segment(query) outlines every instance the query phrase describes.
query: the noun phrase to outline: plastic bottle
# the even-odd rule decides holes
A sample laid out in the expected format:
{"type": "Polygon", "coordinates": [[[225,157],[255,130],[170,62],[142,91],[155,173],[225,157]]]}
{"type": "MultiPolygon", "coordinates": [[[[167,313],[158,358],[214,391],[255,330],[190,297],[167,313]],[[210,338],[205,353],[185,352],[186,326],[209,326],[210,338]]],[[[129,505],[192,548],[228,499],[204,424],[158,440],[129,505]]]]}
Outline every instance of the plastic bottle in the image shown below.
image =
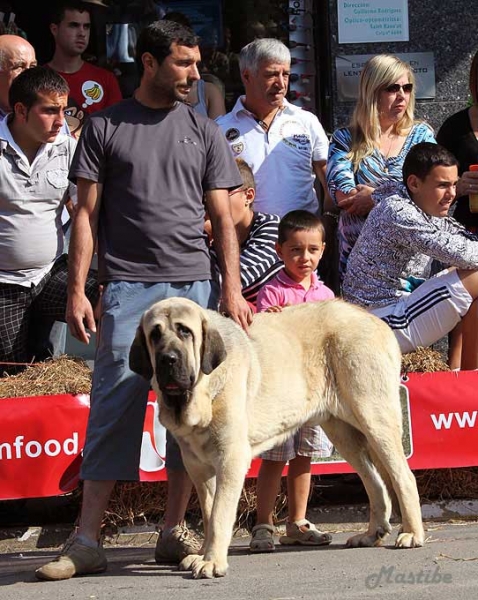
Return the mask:
{"type": "MultiPolygon", "coordinates": [[[[469,208],[470,212],[474,213],[478,213],[478,194],[469,194],[469,208]]],[[[470,165],[469,170],[472,171],[478,171],[478,164],[472,164],[474,165],[470,165]]]]}

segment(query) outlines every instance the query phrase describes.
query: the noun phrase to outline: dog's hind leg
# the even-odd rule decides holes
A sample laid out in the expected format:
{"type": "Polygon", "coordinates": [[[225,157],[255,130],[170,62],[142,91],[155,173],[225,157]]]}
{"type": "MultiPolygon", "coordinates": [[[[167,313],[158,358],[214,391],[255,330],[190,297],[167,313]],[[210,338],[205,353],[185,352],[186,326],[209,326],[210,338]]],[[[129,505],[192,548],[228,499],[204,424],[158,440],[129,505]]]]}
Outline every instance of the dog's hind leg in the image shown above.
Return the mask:
{"type": "Polygon", "coordinates": [[[364,485],[370,502],[370,509],[369,526],[367,532],[353,536],[347,542],[348,547],[368,547],[381,545],[382,540],[392,531],[389,521],[391,513],[391,501],[384,483],[369,454],[365,436],[353,426],[335,417],[331,417],[321,424],[326,434],[344,459],[356,470],[364,485]]]}
{"type": "Polygon", "coordinates": [[[368,451],[371,457],[372,461],[379,473],[382,479],[385,484],[392,503],[392,515],[395,515],[397,517],[401,517],[401,512],[400,507],[397,496],[393,487],[393,483],[387,470],[381,461],[377,454],[369,444],[368,447],[368,451]]]}
{"type": "Polygon", "coordinates": [[[395,423],[387,420],[381,420],[379,428],[364,424],[364,432],[370,445],[387,474],[397,498],[402,519],[402,526],[395,545],[400,548],[408,548],[419,547],[424,544],[424,534],[419,497],[415,478],[408,465],[403,449],[401,436],[395,423]]]}

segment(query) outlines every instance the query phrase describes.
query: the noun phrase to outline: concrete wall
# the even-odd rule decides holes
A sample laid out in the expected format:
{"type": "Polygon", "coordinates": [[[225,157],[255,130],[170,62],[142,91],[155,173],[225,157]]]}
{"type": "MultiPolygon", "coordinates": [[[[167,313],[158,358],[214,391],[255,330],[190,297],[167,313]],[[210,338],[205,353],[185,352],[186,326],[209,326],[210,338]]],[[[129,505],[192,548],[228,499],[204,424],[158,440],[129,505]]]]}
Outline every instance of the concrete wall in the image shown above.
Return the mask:
{"type": "Polygon", "coordinates": [[[427,120],[436,132],[447,116],[465,107],[468,101],[468,75],[472,57],[478,48],[478,2],[474,0],[408,0],[409,18],[409,42],[350,44],[338,44],[337,0],[329,0],[329,26],[332,57],[331,61],[333,100],[332,104],[334,128],[347,124],[354,105],[353,102],[338,102],[335,72],[335,56],[340,55],[418,52],[433,52],[435,61],[436,99],[417,100],[416,117],[427,120]]]}

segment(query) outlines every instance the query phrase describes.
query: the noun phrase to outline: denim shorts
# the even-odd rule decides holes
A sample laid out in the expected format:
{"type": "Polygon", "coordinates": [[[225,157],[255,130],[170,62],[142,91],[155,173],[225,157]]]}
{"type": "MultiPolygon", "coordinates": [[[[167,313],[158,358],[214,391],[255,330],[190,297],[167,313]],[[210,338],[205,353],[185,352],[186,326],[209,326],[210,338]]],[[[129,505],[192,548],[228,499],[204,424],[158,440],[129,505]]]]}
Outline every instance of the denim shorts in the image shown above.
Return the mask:
{"type": "MultiPolygon", "coordinates": [[[[143,427],[150,383],[129,369],[129,351],[142,315],[152,304],[160,300],[176,296],[189,298],[207,309],[211,302],[211,281],[200,281],[188,283],[146,283],[115,281],[105,285],[102,299],[100,324],[98,333],[91,396],[91,404],[81,470],[81,479],[86,480],[139,480],[139,464],[143,427]]],[[[183,468],[178,447],[175,443],[172,447],[167,446],[173,468],[183,468]]]]}

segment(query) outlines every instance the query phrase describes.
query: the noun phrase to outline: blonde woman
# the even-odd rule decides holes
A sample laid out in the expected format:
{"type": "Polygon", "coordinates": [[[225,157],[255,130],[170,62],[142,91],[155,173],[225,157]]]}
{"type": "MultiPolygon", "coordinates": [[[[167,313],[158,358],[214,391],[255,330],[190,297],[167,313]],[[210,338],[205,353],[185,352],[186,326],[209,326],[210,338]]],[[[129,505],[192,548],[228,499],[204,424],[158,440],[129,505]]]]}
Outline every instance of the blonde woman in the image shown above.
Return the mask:
{"type": "Polygon", "coordinates": [[[326,174],[327,184],[332,198],[340,210],[338,231],[339,237],[339,267],[341,280],[345,272],[347,260],[367,216],[375,204],[371,194],[382,182],[402,180],[402,167],[406,154],[413,145],[421,141],[435,142],[434,133],[430,126],[414,120],[415,92],[415,80],[410,65],[393,55],[381,54],[373,57],[367,61],[361,74],[359,85],[359,95],[349,126],[335,131],[330,142],[326,174]]]}

